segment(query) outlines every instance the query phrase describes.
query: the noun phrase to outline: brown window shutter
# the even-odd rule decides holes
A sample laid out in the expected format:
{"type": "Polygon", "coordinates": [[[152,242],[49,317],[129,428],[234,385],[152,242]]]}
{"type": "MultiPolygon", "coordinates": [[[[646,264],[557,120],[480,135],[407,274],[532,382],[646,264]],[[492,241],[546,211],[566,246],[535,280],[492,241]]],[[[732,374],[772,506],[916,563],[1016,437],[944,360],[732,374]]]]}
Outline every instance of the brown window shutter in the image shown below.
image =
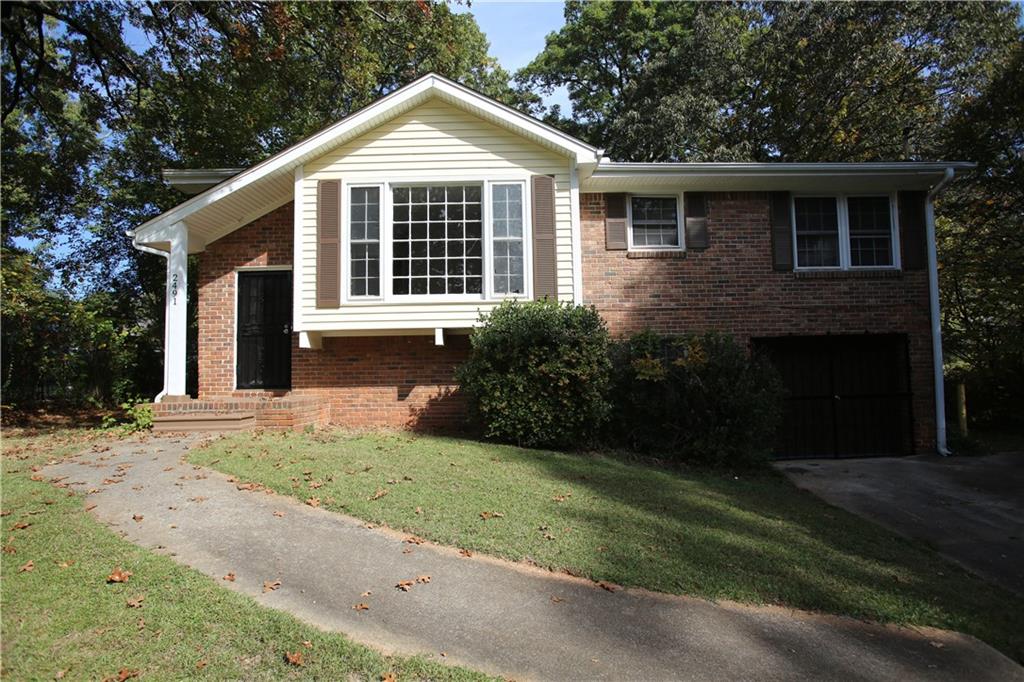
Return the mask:
{"type": "Polygon", "coordinates": [[[606,213],[605,218],[606,240],[606,250],[627,250],[626,221],[626,207],[627,195],[623,193],[605,193],[606,213]]]}
{"type": "Polygon", "coordinates": [[[780,271],[793,271],[793,254],[790,192],[771,192],[769,196],[770,202],[770,218],[772,242],[772,253],[773,269],[780,271]]]}
{"type": "Polygon", "coordinates": [[[340,297],[341,275],[340,271],[341,193],[341,180],[322,180],[317,182],[317,255],[316,278],[316,307],[321,308],[336,308],[340,306],[340,297]]]}
{"type": "Polygon", "coordinates": [[[685,219],[685,234],[686,240],[685,245],[688,250],[703,250],[709,247],[709,240],[707,220],[706,193],[701,192],[688,192],[684,195],[685,209],[684,213],[685,219]]]}
{"type": "Polygon", "coordinates": [[[531,189],[532,201],[533,281],[535,299],[550,298],[557,299],[556,247],[555,238],[555,179],[546,175],[534,175],[532,179],[531,189]]]}
{"type": "Polygon", "coordinates": [[[902,269],[907,270],[920,270],[925,268],[927,264],[927,237],[925,211],[925,206],[927,198],[925,191],[900,191],[898,195],[898,210],[902,259],[902,269]]]}

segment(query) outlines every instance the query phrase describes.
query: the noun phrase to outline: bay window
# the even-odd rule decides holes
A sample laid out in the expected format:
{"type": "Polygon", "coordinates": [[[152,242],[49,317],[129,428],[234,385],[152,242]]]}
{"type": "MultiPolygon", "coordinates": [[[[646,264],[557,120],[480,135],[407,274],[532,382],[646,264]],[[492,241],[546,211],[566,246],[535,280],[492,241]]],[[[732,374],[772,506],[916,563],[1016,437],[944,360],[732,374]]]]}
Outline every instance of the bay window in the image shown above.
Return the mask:
{"type": "Polygon", "coordinates": [[[391,302],[414,301],[422,299],[477,300],[526,295],[528,287],[529,230],[525,181],[493,181],[468,182],[382,183],[370,186],[348,185],[348,299],[391,302]]]}
{"type": "Polygon", "coordinates": [[[821,269],[893,268],[897,266],[897,235],[893,199],[888,195],[856,196],[839,195],[835,196],[798,196],[793,198],[793,214],[794,246],[797,268],[821,269]]]}

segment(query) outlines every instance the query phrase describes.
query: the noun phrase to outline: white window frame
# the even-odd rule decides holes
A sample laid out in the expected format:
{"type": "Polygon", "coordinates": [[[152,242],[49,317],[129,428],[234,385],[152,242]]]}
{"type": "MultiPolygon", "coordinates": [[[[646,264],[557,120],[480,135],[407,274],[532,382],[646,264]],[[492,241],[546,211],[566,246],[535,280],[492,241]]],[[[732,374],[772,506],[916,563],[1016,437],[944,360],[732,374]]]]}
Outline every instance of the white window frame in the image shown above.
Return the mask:
{"type": "Polygon", "coordinates": [[[342,303],[350,305],[476,303],[498,302],[508,298],[529,300],[533,298],[532,229],[532,197],[529,176],[528,175],[449,176],[372,179],[342,179],[342,303]],[[392,294],[393,248],[393,205],[392,192],[394,187],[447,186],[452,185],[477,185],[481,187],[482,253],[482,285],[480,294],[418,294],[398,295],[392,294]],[[491,186],[496,185],[517,184],[522,186],[523,210],[524,294],[499,294],[494,291],[492,200],[491,186]],[[351,296],[350,255],[351,233],[349,204],[352,188],[381,187],[380,249],[381,257],[380,269],[381,287],[379,296],[351,296]]]}
{"type": "Polygon", "coordinates": [[[843,271],[900,270],[901,267],[897,196],[896,192],[858,192],[854,193],[809,193],[793,194],[790,199],[792,250],[794,270],[803,271],[843,271]],[[854,266],[851,261],[848,202],[848,198],[886,197],[889,201],[890,219],[890,235],[892,254],[892,265],[882,265],[854,266]],[[796,225],[796,200],[803,198],[835,198],[837,207],[839,266],[803,266],[799,265],[796,225]]]}
{"type": "Polygon", "coordinates": [[[385,254],[384,249],[384,240],[385,190],[384,183],[374,182],[354,182],[343,187],[342,210],[343,214],[342,255],[342,265],[344,292],[343,300],[350,301],[382,301],[385,281],[383,278],[385,254]],[[351,251],[352,241],[351,223],[352,189],[376,188],[380,191],[378,204],[381,214],[378,221],[379,238],[378,243],[380,262],[378,270],[380,280],[379,295],[363,295],[355,296],[351,295],[352,271],[351,251]]]}
{"type": "Polygon", "coordinates": [[[685,206],[683,193],[676,194],[666,193],[659,194],[651,193],[626,194],[627,238],[627,247],[629,251],[686,251],[684,227],[685,223],[684,211],[685,206]],[[677,206],[677,234],[678,246],[636,245],[633,240],[633,225],[632,202],[633,198],[644,198],[675,199],[677,206]]]}

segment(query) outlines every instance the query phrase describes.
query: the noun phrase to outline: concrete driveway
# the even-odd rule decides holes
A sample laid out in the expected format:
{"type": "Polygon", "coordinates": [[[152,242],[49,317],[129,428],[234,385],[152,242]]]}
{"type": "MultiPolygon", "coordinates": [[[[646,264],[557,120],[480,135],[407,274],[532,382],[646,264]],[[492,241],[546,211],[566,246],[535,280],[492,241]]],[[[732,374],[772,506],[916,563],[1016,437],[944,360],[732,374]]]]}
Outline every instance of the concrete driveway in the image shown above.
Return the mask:
{"type": "Polygon", "coordinates": [[[924,541],[949,558],[988,580],[1024,595],[1024,452],[973,457],[915,456],[911,457],[834,460],[803,460],[776,464],[797,486],[810,491],[832,504],[869,519],[905,536],[924,541]]]}

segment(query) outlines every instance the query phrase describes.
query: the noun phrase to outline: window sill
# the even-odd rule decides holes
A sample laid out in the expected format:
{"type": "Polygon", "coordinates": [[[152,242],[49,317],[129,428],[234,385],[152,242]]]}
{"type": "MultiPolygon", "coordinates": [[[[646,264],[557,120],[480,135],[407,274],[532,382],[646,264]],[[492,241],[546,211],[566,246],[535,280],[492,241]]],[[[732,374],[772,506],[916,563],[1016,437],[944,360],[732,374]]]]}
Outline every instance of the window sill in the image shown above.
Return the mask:
{"type": "Polygon", "coordinates": [[[627,251],[626,257],[630,259],[686,259],[686,251],[677,249],[675,250],[655,250],[635,250],[627,251]]]}
{"type": "Polygon", "coordinates": [[[796,279],[902,279],[903,274],[901,270],[895,269],[866,269],[862,270],[797,270],[792,273],[796,279]]]}

